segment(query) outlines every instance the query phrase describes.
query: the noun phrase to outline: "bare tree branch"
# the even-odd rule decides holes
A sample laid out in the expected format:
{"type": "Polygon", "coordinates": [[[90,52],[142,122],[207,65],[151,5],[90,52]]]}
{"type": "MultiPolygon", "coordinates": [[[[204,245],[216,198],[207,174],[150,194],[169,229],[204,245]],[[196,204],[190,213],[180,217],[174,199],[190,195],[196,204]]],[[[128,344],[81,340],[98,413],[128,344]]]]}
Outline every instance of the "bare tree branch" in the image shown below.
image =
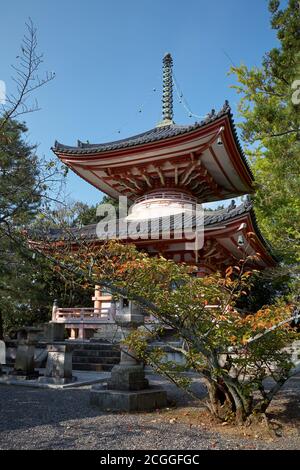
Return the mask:
{"type": "Polygon", "coordinates": [[[43,61],[43,55],[37,52],[37,30],[30,17],[29,20],[26,24],[27,34],[24,35],[21,47],[21,55],[16,57],[20,62],[16,65],[11,65],[16,74],[12,79],[16,85],[16,93],[11,93],[6,100],[6,104],[2,105],[2,114],[0,124],[0,135],[9,120],[24,114],[34,112],[40,109],[36,100],[32,104],[26,102],[32,92],[33,92],[55,78],[55,72],[46,72],[44,78],[39,78],[38,71],[43,61]]]}

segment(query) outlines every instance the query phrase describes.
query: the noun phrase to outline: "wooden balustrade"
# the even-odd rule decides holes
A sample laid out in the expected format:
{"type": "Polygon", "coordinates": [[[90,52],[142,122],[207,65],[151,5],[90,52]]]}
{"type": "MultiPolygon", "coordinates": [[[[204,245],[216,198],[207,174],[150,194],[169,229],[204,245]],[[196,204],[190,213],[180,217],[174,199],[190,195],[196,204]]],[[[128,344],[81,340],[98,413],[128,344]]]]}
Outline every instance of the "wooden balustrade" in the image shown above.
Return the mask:
{"type": "MultiPolygon", "coordinates": [[[[107,293],[101,293],[99,286],[96,286],[95,291],[95,295],[92,299],[94,300],[94,307],[76,307],[68,308],[58,307],[57,302],[54,302],[52,312],[52,322],[64,323],[70,334],[70,339],[85,339],[88,330],[96,330],[102,325],[115,323],[115,310],[111,295],[107,293]]],[[[158,319],[151,315],[143,317],[146,324],[150,324],[161,323],[158,319]]],[[[204,308],[218,308],[218,305],[208,305],[204,308]]]]}
{"type": "Polygon", "coordinates": [[[98,309],[92,308],[64,308],[56,307],[55,314],[53,320],[58,322],[69,323],[74,323],[82,321],[84,322],[99,323],[114,323],[114,319],[110,307],[98,309]]]}

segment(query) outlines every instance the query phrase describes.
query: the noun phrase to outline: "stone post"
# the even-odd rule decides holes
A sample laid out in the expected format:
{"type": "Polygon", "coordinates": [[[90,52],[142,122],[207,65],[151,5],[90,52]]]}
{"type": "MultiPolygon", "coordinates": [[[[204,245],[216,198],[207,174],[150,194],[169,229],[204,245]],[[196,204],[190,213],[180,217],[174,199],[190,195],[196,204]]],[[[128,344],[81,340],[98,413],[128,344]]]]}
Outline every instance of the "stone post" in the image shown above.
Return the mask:
{"type": "Polygon", "coordinates": [[[44,377],[39,377],[39,382],[43,383],[52,384],[64,384],[72,382],[76,380],[72,375],[72,346],[67,343],[58,342],[47,345],[48,355],[45,373],[44,377]]]}
{"type": "Polygon", "coordinates": [[[85,335],[84,324],[82,323],[81,322],[78,326],[78,338],[79,340],[83,340],[85,339],[85,335]]]}
{"type": "Polygon", "coordinates": [[[76,330],[75,328],[71,328],[70,337],[70,339],[75,340],[76,338],[76,330]]]}
{"type": "Polygon", "coordinates": [[[113,300],[112,299],[111,304],[109,311],[109,320],[112,320],[116,318],[117,308],[117,303],[113,300]]]}
{"type": "Polygon", "coordinates": [[[35,370],[34,365],[34,358],[35,348],[38,341],[38,337],[42,330],[38,328],[25,328],[20,331],[18,337],[19,341],[16,354],[16,358],[15,362],[14,369],[10,374],[26,380],[34,379],[39,376],[39,372],[35,370]]]}
{"type": "MultiPolygon", "coordinates": [[[[148,387],[148,382],[144,374],[144,365],[139,362],[133,350],[130,350],[126,345],[121,345],[121,357],[120,364],[113,367],[111,374],[111,378],[108,383],[108,388],[118,390],[141,390],[148,387]]],[[[124,340],[133,331],[144,324],[144,317],[139,307],[131,301],[122,298],[116,305],[116,314],[115,318],[116,324],[122,329],[124,340]]]]}
{"type": "Polygon", "coordinates": [[[53,322],[45,324],[45,328],[44,332],[46,341],[48,343],[52,343],[58,341],[64,341],[65,331],[65,327],[64,323],[60,323],[51,321],[53,322]]]}
{"type": "Polygon", "coordinates": [[[58,305],[58,301],[55,299],[53,303],[52,312],[52,322],[56,322],[57,321],[56,314],[57,316],[58,305]]]}
{"type": "MultiPolygon", "coordinates": [[[[144,365],[139,362],[134,351],[123,345],[121,347],[121,357],[120,364],[114,366],[111,373],[111,377],[108,381],[106,386],[100,385],[92,387],[90,399],[91,404],[98,406],[102,410],[127,411],[148,411],[166,406],[167,402],[167,397],[166,393],[162,388],[155,386],[150,386],[144,374],[144,365]]],[[[132,302],[122,298],[117,304],[115,321],[117,325],[122,328],[124,339],[133,331],[144,323],[144,317],[139,307],[132,302]]]]}
{"type": "Polygon", "coordinates": [[[2,373],[2,365],[5,364],[6,364],[6,346],[4,341],[2,340],[0,340],[0,377],[2,373]]]}
{"type": "Polygon", "coordinates": [[[99,314],[101,307],[101,289],[99,285],[95,285],[95,290],[94,295],[92,298],[92,299],[94,302],[94,311],[99,314]]]}

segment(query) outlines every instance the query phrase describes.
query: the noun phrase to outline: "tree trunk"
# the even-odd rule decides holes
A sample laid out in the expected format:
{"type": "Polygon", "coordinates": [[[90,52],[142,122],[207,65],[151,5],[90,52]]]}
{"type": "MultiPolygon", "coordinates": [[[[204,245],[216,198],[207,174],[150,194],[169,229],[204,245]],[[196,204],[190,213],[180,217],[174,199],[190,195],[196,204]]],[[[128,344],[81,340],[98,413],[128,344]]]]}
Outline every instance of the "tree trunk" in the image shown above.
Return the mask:
{"type": "Polygon", "coordinates": [[[243,396],[237,385],[238,384],[230,384],[226,383],[226,378],[220,378],[215,382],[208,381],[207,386],[209,397],[209,406],[211,413],[221,421],[235,420],[236,424],[242,424],[252,412],[252,401],[250,398],[243,396]]]}
{"type": "Polygon", "coordinates": [[[264,398],[260,401],[258,402],[254,408],[254,411],[259,413],[260,414],[265,414],[265,413],[271,402],[274,396],[282,387],[288,379],[288,375],[284,377],[280,378],[269,392],[265,394],[264,398]]]}

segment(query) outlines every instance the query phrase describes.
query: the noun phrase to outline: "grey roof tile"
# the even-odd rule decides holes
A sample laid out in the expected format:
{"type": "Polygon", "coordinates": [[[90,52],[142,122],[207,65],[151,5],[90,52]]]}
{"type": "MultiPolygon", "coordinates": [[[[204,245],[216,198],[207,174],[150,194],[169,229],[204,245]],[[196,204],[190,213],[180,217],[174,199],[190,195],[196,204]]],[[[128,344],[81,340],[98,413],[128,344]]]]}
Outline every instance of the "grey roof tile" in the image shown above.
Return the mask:
{"type": "Polygon", "coordinates": [[[161,127],[157,127],[142,133],[123,139],[106,143],[95,144],[85,143],[78,140],[78,146],[71,146],[65,145],[56,141],[53,150],[62,152],[64,151],[69,154],[83,154],[108,151],[157,141],[183,134],[199,128],[222,117],[227,114],[232,117],[228,102],[226,102],[219,113],[214,113],[208,114],[206,118],[200,122],[190,125],[169,125],[161,127]]]}
{"type": "Polygon", "coordinates": [[[187,133],[200,128],[218,119],[227,115],[229,118],[230,123],[235,142],[241,156],[243,162],[252,178],[254,179],[254,177],[245,155],[240,144],[230,107],[227,99],[221,109],[217,114],[214,110],[206,116],[206,118],[200,122],[197,122],[191,125],[171,125],[160,127],[156,127],[140,134],[123,139],[107,143],[93,144],[78,141],[78,146],[68,146],[56,141],[52,150],[55,152],[63,152],[72,155],[83,155],[109,151],[130,147],[152,142],[155,142],[187,133]]]}
{"type": "MultiPolygon", "coordinates": [[[[244,213],[250,212],[252,209],[252,204],[249,200],[240,205],[229,210],[228,207],[219,211],[204,211],[204,226],[208,227],[215,224],[218,224],[224,221],[232,219],[244,213]]],[[[63,234],[63,231],[59,229],[51,229],[48,231],[48,235],[51,240],[59,240],[64,237],[77,239],[78,238],[90,239],[97,238],[96,228],[98,224],[91,224],[78,228],[72,228],[63,234]]],[[[171,230],[173,229],[182,228],[183,222],[182,213],[171,217],[171,230]]],[[[185,217],[185,223],[187,228],[195,226],[195,216],[187,214],[185,217]]],[[[153,225],[157,224],[161,230],[164,223],[164,218],[160,216],[159,218],[150,220],[153,225]]],[[[113,235],[111,231],[109,235],[113,235]]],[[[149,220],[148,225],[151,224],[149,220]]],[[[140,223],[143,223],[142,219],[140,223]]],[[[167,221],[166,217],[165,221],[167,221]]],[[[139,223],[139,221],[135,222],[139,223]]]]}
{"type": "MultiPolygon", "coordinates": [[[[204,227],[207,228],[236,218],[243,214],[250,213],[255,227],[256,233],[273,259],[278,261],[276,257],[272,252],[272,248],[263,236],[258,226],[253,208],[251,200],[247,200],[236,207],[230,206],[224,209],[216,211],[204,211],[204,227]]],[[[45,239],[51,242],[66,240],[75,242],[79,239],[89,241],[100,239],[96,231],[97,224],[91,224],[78,228],[72,228],[66,232],[59,229],[50,229],[45,236],[39,233],[31,234],[33,239],[45,239]]],[[[175,229],[181,229],[183,225],[182,214],[171,217],[171,231],[175,229]]],[[[187,216],[185,220],[185,228],[195,228],[195,216],[187,216]]],[[[163,218],[158,218],[156,219],[152,219],[152,223],[158,225],[160,234],[162,232],[163,218]]],[[[122,232],[118,233],[109,232],[107,238],[122,235],[122,232]]],[[[141,231],[141,233],[147,233],[150,229],[150,223],[149,220],[145,231],[141,231]]]]}

